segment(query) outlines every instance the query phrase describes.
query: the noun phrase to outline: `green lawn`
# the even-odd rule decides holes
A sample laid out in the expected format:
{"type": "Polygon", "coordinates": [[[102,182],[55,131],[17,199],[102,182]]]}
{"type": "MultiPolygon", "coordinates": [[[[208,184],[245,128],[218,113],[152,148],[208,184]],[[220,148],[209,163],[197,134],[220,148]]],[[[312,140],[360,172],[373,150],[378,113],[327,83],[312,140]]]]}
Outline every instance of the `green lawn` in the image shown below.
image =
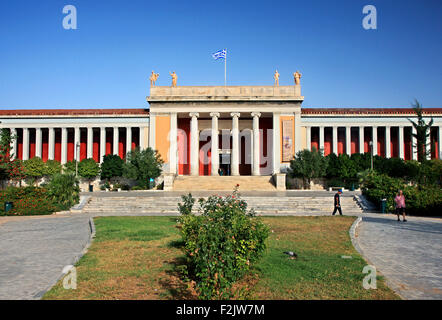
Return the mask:
{"type": "MultiPolygon", "coordinates": [[[[270,226],[272,232],[269,239],[267,252],[247,278],[240,282],[237,286],[250,288],[247,298],[254,299],[397,299],[400,298],[387,288],[382,278],[378,277],[377,290],[365,290],[362,286],[362,281],[365,275],[362,270],[366,263],[352,246],[348,231],[355,217],[266,217],[262,219],[270,226]],[[282,253],[289,250],[298,253],[298,259],[292,260],[282,253]],[[343,259],[342,255],[351,256],[353,259],[343,259]]],[[[77,264],[77,290],[64,290],[61,281],[45,295],[43,299],[196,299],[192,285],[182,281],[178,270],[183,261],[179,233],[176,227],[176,218],[166,217],[95,217],[97,236],[88,252],[77,264]]]]}

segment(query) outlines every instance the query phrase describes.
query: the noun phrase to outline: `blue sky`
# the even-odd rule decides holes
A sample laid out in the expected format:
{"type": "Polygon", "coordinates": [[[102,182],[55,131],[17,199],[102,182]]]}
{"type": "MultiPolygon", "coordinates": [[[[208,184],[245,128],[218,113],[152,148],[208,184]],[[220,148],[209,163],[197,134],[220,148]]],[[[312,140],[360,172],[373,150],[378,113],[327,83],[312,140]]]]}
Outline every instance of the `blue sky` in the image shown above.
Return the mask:
{"type": "Polygon", "coordinates": [[[200,1],[42,0],[2,0],[0,4],[0,109],[21,108],[99,108],[148,107],[147,101],[149,75],[152,70],[161,73],[157,85],[170,85],[169,72],[175,70],[178,75],[178,85],[224,85],[224,64],[213,60],[211,53],[223,48],[228,48],[228,85],[272,85],[274,69],[279,69],[281,85],[293,85],[292,73],[297,70],[301,71],[305,107],[409,107],[415,97],[426,107],[442,107],[442,0],[401,1],[397,0],[299,1],[200,1]],[[66,30],[62,28],[63,6],[73,4],[77,8],[78,30],[66,30]],[[367,3],[377,7],[377,30],[366,30],[362,28],[363,8],[367,3]]]}

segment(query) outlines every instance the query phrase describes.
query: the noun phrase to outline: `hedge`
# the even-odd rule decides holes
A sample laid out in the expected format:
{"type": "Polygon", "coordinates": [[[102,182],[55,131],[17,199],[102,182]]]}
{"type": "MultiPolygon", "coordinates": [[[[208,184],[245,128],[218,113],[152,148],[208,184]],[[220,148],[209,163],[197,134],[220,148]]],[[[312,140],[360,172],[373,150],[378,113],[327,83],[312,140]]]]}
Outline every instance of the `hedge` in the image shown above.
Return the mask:
{"type": "Polygon", "coordinates": [[[51,200],[47,196],[47,189],[45,188],[29,186],[31,187],[10,187],[0,191],[0,215],[46,215],[58,211],[59,207],[51,200]],[[5,214],[4,202],[13,202],[13,208],[5,214]]]}

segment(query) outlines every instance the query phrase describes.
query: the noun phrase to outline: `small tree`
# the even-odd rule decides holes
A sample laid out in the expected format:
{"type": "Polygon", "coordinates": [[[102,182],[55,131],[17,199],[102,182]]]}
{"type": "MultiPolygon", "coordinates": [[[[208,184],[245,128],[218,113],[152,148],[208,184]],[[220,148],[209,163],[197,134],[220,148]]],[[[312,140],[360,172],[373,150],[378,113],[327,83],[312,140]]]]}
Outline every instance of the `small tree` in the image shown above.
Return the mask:
{"type": "Polygon", "coordinates": [[[88,180],[90,186],[90,184],[92,179],[96,178],[99,174],[100,172],[100,168],[97,162],[92,158],[87,158],[89,159],[84,159],[79,163],[78,168],[78,175],[88,180]]]}
{"type": "Polygon", "coordinates": [[[427,140],[430,135],[430,129],[433,123],[433,117],[427,124],[423,117],[423,110],[421,105],[416,99],[413,105],[413,109],[417,116],[417,122],[415,122],[410,119],[408,119],[412,124],[416,131],[416,133],[411,134],[416,140],[416,144],[414,145],[417,149],[417,158],[419,162],[425,161],[427,157],[431,152],[431,150],[427,150],[427,144],[428,146],[427,140]]]}
{"type": "Polygon", "coordinates": [[[76,160],[71,160],[67,162],[64,165],[63,169],[63,173],[68,174],[74,174],[75,176],[76,170],[76,160]]]}
{"type": "Polygon", "coordinates": [[[121,177],[123,174],[123,167],[124,161],[117,155],[112,154],[108,154],[103,157],[103,161],[101,165],[101,179],[105,179],[108,180],[117,177],[121,177]]]}
{"type": "Polygon", "coordinates": [[[46,161],[45,176],[49,176],[51,177],[57,174],[61,173],[62,167],[61,163],[59,161],[53,160],[48,160],[46,161]]]}
{"type": "Polygon", "coordinates": [[[11,147],[10,149],[12,139],[15,139],[15,137],[12,137],[10,133],[9,129],[3,128],[0,131],[0,179],[4,180],[5,179],[9,179],[9,175],[8,172],[10,171],[11,161],[11,157],[13,156],[11,153],[11,147]]]}
{"type": "Polygon", "coordinates": [[[325,176],[326,172],[328,159],[323,156],[322,152],[317,150],[314,146],[311,151],[305,149],[298,152],[290,163],[291,175],[293,177],[298,177],[303,178],[304,189],[306,185],[310,190],[311,179],[316,178],[321,178],[325,176]]]}
{"type": "Polygon", "coordinates": [[[30,180],[30,182],[32,185],[36,183],[44,174],[45,176],[46,166],[42,159],[38,157],[34,157],[32,158],[24,161],[24,165],[25,173],[26,177],[30,180]]]}
{"type": "Polygon", "coordinates": [[[20,186],[22,181],[25,177],[25,170],[24,168],[23,161],[17,158],[11,161],[10,161],[7,173],[10,180],[16,184],[20,184],[20,186]]]}
{"type": "Polygon", "coordinates": [[[126,154],[127,162],[124,166],[124,176],[131,179],[135,179],[138,183],[138,185],[144,188],[149,188],[149,181],[151,178],[155,179],[161,175],[163,161],[157,151],[150,148],[140,151],[138,148],[126,154]]]}

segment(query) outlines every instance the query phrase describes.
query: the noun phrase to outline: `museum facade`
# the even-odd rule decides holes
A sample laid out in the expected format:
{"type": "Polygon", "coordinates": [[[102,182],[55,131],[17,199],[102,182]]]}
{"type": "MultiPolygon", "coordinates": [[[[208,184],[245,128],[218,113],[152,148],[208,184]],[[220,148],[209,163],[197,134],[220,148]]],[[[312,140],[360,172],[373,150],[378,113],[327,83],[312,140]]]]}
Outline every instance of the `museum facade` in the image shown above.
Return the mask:
{"type": "MultiPolygon", "coordinates": [[[[148,97],[149,109],[94,109],[0,110],[0,128],[8,128],[15,138],[11,144],[13,155],[22,160],[40,156],[44,161],[51,159],[64,163],[76,159],[94,158],[99,163],[106,154],[116,154],[123,158],[131,150],[137,147],[144,148],[150,147],[157,150],[164,161],[164,172],[171,175],[272,175],[285,172],[295,153],[300,150],[313,148],[322,149],[325,155],[331,154],[371,152],[384,157],[397,157],[407,160],[416,159],[417,155],[414,145],[413,128],[409,120],[417,118],[411,108],[301,108],[304,98],[301,93],[301,85],[290,86],[152,86],[148,97]]],[[[431,149],[431,158],[442,158],[441,146],[442,108],[426,108],[423,113],[426,119],[434,118],[428,145],[431,149]]]]}

